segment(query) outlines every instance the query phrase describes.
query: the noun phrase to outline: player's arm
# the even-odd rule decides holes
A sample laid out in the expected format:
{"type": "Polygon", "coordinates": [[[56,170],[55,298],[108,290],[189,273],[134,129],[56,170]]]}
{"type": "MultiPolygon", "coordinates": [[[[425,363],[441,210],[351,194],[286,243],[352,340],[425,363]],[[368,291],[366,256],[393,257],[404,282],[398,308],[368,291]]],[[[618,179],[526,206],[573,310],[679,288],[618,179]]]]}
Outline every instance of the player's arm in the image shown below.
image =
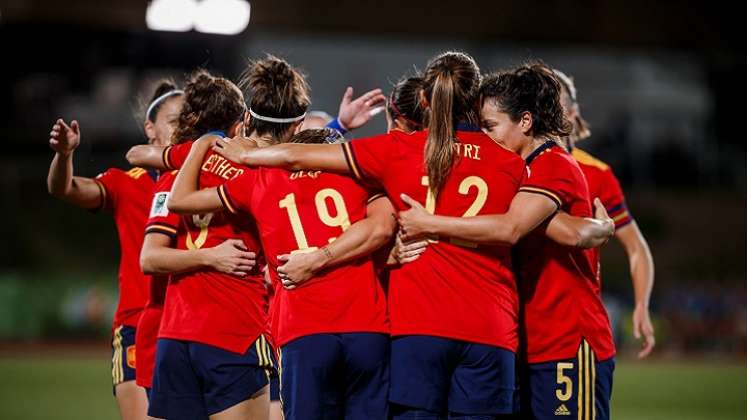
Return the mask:
{"type": "MultiPolygon", "coordinates": [[[[558,211],[558,203],[545,195],[519,191],[513,199],[508,211],[504,214],[473,216],[475,217],[456,217],[432,215],[425,210],[421,204],[404,194],[402,200],[412,208],[399,214],[399,221],[405,239],[419,238],[430,235],[445,236],[483,244],[502,245],[513,245],[558,211]]],[[[608,237],[614,232],[614,225],[610,226],[607,222],[608,237]]],[[[585,223],[592,224],[597,222],[585,221],[585,223]]]]}
{"type": "Polygon", "coordinates": [[[185,162],[182,166],[176,178],[170,195],[167,204],[169,210],[179,214],[203,214],[224,209],[224,205],[219,196],[217,188],[198,189],[198,184],[200,168],[206,152],[210,149],[215,138],[214,136],[207,136],[195,141],[185,162]]]}
{"type": "Polygon", "coordinates": [[[135,145],[126,153],[126,158],[131,165],[162,170],[170,169],[166,167],[164,159],[164,154],[167,148],[163,146],[147,145],[135,145]]]}
{"type": "Polygon", "coordinates": [[[646,240],[634,221],[617,230],[615,236],[623,246],[628,257],[630,270],[635,296],[635,307],[633,318],[634,335],[637,340],[643,338],[642,348],[638,354],[639,359],[648,356],[655,345],[655,335],[649,312],[649,304],[654,281],[654,261],[646,240]]]}
{"type": "Polygon", "coordinates": [[[94,180],[89,178],[74,176],[73,157],[74,151],[80,143],[80,128],[78,122],[74,119],[69,126],[61,119],[57,119],[50,133],[49,145],[56,152],[50,166],[47,180],[48,192],[53,196],[64,200],[83,208],[92,209],[100,207],[103,203],[103,187],[94,180]]]}
{"type": "Polygon", "coordinates": [[[368,203],[367,210],[367,217],[353,224],[336,240],[320,249],[307,253],[299,253],[291,255],[280,255],[277,260],[286,263],[277,269],[284,287],[291,289],[298,286],[312,277],[321,270],[337,266],[349,261],[372,253],[388,242],[396,230],[395,210],[390,200],[382,196],[368,203]]]}
{"type": "Polygon", "coordinates": [[[237,239],[230,239],[215,247],[190,250],[176,249],[172,247],[173,237],[167,234],[157,232],[155,229],[146,233],[140,257],[141,270],[146,274],[172,274],[205,268],[211,268],[217,271],[238,276],[246,276],[252,269],[256,263],[256,254],[248,251],[244,243],[237,239]]]}
{"type": "Polygon", "coordinates": [[[228,159],[246,166],[259,166],[278,167],[293,171],[298,170],[319,170],[343,174],[349,174],[349,168],[342,147],[338,144],[300,144],[290,143],[258,148],[255,142],[242,138],[237,137],[232,139],[219,139],[212,149],[228,159]]]}
{"type": "Polygon", "coordinates": [[[557,213],[550,221],[544,234],[554,241],[563,245],[584,248],[594,248],[605,244],[609,239],[614,229],[614,222],[608,215],[605,208],[599,199],[594,199],[595,214],[595,218],[583,218],[572,216],[564,212],[557,213]]]}

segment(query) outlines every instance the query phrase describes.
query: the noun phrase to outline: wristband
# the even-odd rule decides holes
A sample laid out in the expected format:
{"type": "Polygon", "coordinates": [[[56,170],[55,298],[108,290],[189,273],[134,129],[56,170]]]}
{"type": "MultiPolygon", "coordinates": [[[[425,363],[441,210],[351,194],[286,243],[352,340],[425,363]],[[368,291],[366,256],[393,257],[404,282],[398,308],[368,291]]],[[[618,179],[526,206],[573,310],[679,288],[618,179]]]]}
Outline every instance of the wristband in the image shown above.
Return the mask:
{"type": "Polygon", "coordinates": [[[339,120],[339,117],[336,117],[325,126],[325,127],[337,130],[338,131],[343,135],[345,135],[348,131],[348,130],[344,128],[339,120]]]}

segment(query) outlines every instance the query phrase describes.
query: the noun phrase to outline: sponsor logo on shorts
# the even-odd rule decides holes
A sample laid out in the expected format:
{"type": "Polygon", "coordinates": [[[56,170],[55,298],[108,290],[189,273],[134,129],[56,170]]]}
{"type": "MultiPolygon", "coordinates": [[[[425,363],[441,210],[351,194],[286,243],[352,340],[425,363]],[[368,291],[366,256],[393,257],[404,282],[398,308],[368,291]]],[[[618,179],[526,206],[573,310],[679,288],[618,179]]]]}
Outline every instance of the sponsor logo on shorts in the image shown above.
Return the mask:
{"type": "Polygon", "coordinates": [[[554,415],[557,416],[569,416],[572,414],[571,413],[565,405],[566,404],[562,404],[555,410],[554,415]]]}

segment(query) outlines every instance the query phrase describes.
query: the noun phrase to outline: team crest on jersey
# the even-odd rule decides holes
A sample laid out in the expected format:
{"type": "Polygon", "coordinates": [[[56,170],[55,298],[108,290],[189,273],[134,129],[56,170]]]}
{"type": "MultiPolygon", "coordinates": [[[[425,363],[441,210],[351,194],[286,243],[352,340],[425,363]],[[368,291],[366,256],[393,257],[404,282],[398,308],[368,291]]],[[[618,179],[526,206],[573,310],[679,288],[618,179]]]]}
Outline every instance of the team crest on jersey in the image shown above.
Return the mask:
{"type": "Polygon", "coordinates": [[[136,365],[136,349],[135,345],[133,345],[126,348],[126,358],[127,366],[134,369],[136,365]]]}
{"type": "Polygon", "coordinates": [[[150,217],[163,217],[168,216],[169,212],[166,204],[169,196],[169,192],[160,192],[155,194],[150,214],[150,217]]]}

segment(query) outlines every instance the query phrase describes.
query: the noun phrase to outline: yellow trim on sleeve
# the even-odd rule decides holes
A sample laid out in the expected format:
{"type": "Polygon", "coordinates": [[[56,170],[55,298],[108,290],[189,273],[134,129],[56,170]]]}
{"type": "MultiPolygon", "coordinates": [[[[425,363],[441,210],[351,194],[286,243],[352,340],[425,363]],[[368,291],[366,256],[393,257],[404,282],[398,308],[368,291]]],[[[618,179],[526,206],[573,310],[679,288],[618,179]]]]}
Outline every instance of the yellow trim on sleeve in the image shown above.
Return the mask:
{"type": "Polygon", "coordinates": [[[558,195],[553,192],[546,189],[528,186],[523,186],[519,188],[519,192],[539,193],[547,196],[555,201],[559,208],[562,206],[562,201],[558,195]]]}

